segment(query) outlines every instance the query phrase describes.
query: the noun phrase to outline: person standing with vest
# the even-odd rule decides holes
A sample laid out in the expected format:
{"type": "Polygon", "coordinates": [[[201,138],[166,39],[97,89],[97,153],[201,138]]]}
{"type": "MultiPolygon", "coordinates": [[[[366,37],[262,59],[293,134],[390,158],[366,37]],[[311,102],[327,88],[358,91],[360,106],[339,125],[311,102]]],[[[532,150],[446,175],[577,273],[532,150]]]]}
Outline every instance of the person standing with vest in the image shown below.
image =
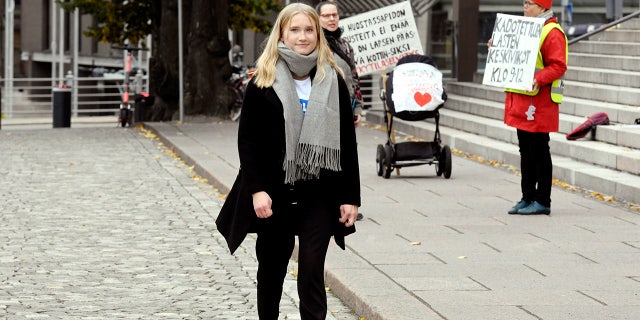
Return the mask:
{"type": "Polygon", "coordinates": [[[536,63],[536,69],[531,90],[506,89],[504,123],[516,128],[521,158],[521,181],[522,199],[507,212],[513,214],[529,215],[544,214],[549,215],[551,211],[552,163],[549,145],[550,137],[549,132],[558,132],[559,124],[559,105],[562,101],[562,78],[567,69],[568,45],[566,36],[552,10],[552,0],[524,0],[524,16],[544,18],[545,22],[541,36],[539,50],[536,63]]]}

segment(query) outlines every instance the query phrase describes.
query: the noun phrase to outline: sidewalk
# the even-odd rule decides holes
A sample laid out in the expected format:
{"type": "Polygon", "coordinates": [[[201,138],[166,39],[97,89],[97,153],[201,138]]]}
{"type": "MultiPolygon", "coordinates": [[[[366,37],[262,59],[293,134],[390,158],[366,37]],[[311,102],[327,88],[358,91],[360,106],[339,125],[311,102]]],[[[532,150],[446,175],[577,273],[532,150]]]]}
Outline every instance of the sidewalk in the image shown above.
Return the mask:
{"type": "MultiPolygon", "coordinates": [[[[454,156],[451,180],[437,177],[433,165],[403,168],[400,176],[393,173],[389,180],[376,175],[375,153],[377,145],[386,142],[386,131],[370,126],[357,128],[359,146],[364,220],[356,222],[357,232],[346,239],[347,250],[343,251],[332,245],[328,253],[326,281],[329,287],[361,316],[367,319],[632,319],[640,319],[640,214],[621,205],[601,201],[555,187],[552,194],[552,214],[548,216],[510,216],[506,212],[520,197],[519,177],[510,170],[494,167],[459,156],[454,156]]],[[[144,123],[171,148],[225,194],[236,176],[239,164],[236,146],[237,123],[208,119],[193,120],[181,125],[174,123],[144,123]]]]}

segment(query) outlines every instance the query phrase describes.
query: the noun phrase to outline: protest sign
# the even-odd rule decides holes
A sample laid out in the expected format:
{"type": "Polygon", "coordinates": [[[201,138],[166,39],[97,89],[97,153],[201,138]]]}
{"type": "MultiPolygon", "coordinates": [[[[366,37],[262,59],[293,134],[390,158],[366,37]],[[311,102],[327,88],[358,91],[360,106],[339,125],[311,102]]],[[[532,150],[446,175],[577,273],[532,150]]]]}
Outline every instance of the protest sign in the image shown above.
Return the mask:
{"type": "Polygon", "coordinates": [[[340,20],[340,26],[343,30],[343,36],[350,43],[354,50],[356,69],[360,76],[373,73],[394,66],[401,57],[411,54],[422,54],[423,52],[413,14],[410,2],[406,1],[401,3],[370,11],[351,17],[340,20]]]}
{"type": "Polygon", "coordinates": [[[431,65],[423,63],[406,63],[397,66],[393,72],[393,89],[392,98],[396,112],[407,111],[433,111],[444,102],[442,99],[443,90],[442,81],[442,73],[431,65]]]}
{"type": "Polygon", "coordinates": [[[489,47],[483,79],[483,84],[505,88],[528,90],[532,89],[541,32],[544,24],[544,19],[501,14],[497,14],[492,37],[491,46],[489,47]]]}

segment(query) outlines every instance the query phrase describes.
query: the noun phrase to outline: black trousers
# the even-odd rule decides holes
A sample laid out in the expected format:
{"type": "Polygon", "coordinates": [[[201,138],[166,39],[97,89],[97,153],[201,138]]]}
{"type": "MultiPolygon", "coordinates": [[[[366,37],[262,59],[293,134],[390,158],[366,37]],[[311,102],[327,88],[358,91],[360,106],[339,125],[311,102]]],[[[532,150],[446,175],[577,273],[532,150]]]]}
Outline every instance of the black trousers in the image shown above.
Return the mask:
{"type": "Polygon", "coordinates": [[[550,138],[549,133],[537,132],[529,132],[521,130],[517,130],[517,134],[519,141],[519,149],[521,157],[521,169],[522,177],[521,181],[522,199],[529,202],[536,201],[545,206],[550,207],[551,202],[552,172],[553,168],[549,145],[550,138]]]}
{"type": "Polygon", "coordinates": [[[278,320],[279,305],[283,289],[283,283],[287,272],[287,268],[295,242],[295,234],[298,234],[299,243],[297,288],[300,301],[300,314],[302,320],[325,320],[327,312],[327,301],[324,280],[324,272],[325,260],[331,235],[332,216],[331,210],[320,205],[311,205],[298,204],[290,206],[286,215],[295,221],[295,226],[289,231],[284,231],[279,228],[274,228],[259,232],[256,245],[256,252],[258,260],[257,285],[258,311],[260,320],[278,320]]]}

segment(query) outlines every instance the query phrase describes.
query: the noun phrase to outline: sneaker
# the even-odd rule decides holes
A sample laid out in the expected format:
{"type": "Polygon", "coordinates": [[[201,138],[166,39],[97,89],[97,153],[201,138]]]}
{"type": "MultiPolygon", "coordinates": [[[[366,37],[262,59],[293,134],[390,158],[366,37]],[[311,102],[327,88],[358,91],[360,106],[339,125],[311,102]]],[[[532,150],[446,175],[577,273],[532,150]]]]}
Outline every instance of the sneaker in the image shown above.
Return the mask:
{"type": "Polygon", "coordinates": [[[524,200],[520,200],[519,202],[508,211],[508,214],[518,214],[520,209],[523,209],[527,207],[532,203],[524,200]]]}
{"type": "Polygon", "coordinates": [[[547,207],[541,204],[536,201],[535,201],[525,208],[518,210],[517,213],[523,215],[538,215],[542,214],[549,215],[550,213],[550,207],[547,207]]]}
{"type": "Polygon", "coordinates": [[[363,215],[362,213],[358,213],[357,216],[356,220],[359,221],[363,219],[363,215]]]}

